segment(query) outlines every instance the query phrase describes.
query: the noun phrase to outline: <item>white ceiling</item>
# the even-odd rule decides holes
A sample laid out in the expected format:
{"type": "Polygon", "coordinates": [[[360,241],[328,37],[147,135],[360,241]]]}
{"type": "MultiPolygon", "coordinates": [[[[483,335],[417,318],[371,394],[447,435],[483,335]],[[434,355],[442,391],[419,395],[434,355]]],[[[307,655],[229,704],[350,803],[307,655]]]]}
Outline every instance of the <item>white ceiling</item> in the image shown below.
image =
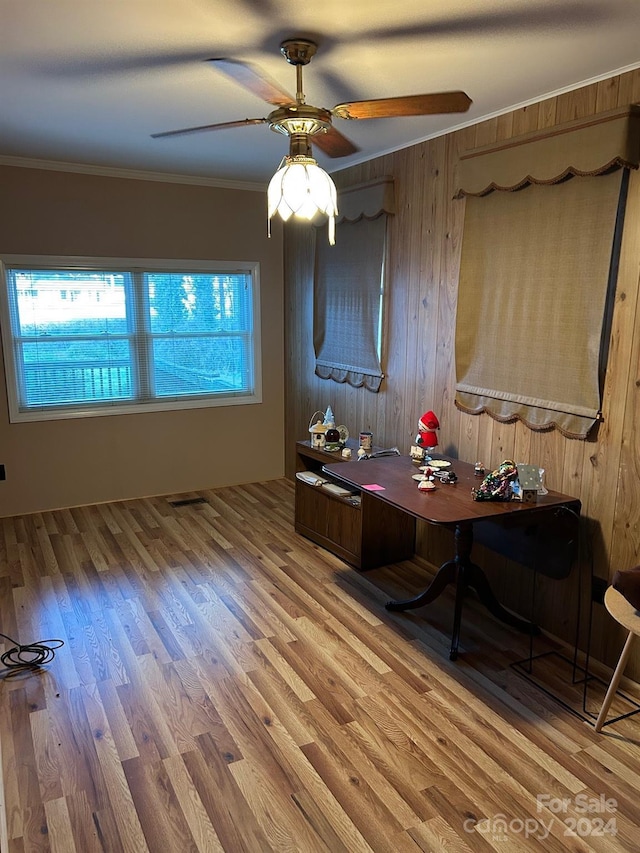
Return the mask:
{"type": "Polygon", "coordinates": [[[331,160],[316,150],[317,159],[329,172],[547,96],[640,65],[640,0],[376,0],[147,0],[0,0],[0,163],[16,157],[202,177],[232,182],[265,183],[289,148],[286,138],[261,125],[155,140],[149,134],[160,131],[267,115],[272,108],[203,61],[220,56],[253,62],[287,92],[295,95],[295,71],[278,52],[282,39],[300,36],[313,38],[320,48],[303,75],[308,104],[329,108],[344,101],[463,89],[474,100],[469,113],[458,115],[349,121],[334,119],[335,126],[361,149],[351,157],[331,160]]]}

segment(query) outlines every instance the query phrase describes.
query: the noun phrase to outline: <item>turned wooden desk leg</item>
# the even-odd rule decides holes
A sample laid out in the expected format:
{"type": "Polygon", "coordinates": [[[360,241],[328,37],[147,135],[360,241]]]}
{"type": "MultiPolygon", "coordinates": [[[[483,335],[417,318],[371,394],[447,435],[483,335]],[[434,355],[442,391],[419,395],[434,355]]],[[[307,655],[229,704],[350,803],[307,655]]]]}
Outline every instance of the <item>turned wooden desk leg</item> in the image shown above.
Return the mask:
{"type": "Polygon", "coordinates": [[[464,565],[458,565],[457,570],[456,589],[454,607],[454,615],[450,651],[449,658],[453,661],[457,660],[461,625],[462,611],[464,597],[466,584],[465,569],[464,565]]]}
{"type": "Polygon", "coordinates": [[[617,665],[614,672],[595,725],[595,731],[599,732],[604,724],[609,709],[618,687],[623,674],[631,652],[632,644],[635,634],[630,631],[622,651],[617,665]]]}
{"type": "Polygon", "coordinates": [[[456,525],[454,537],[455,545],[456,586],[450,654],[449,655],[450,660],[456,660],[458,655],[463,603],[467,583],[466,568],[472,563],[470,559],[473,541],[473,526],[468,523],[461,523],[456,525]]]}

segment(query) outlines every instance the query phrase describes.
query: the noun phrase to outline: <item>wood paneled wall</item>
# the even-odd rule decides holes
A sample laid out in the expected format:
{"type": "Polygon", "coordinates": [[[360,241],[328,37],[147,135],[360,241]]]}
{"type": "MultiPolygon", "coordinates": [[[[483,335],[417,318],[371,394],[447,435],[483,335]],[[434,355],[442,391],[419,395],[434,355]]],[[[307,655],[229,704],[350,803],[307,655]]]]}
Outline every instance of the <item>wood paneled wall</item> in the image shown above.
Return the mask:
{"type": "MultiPolygon", "coordinates": [[[[398,214],[390,219],[384,367],[386,376],[379,394],[315,378],[312,333],[313,287],[313,236],[309,228],[294,226],[285,228],[286,390],[287,473],[292,474],[294,441],[305,436],[312,411],[331,405],[339,423],[345,423],[353,434],[370,428],[376,444],[408,452],[422,411],[433,408],[440,418],[440,449],[469,462],[481,459],[488,468],[508,457],[544,466],[548,487],[581,498],[596,576],[610,578],[617,568],[628,568],[640,563],[640,375],[638,367],[640,340],[638,285],[640,266],[640,173],[633,172],[631,178],[601,423],[595,437],[587,441],[568,440],[555,431],[533,432],[519,423],[501,424],[485,414],[470,417],[454,408],[454,338],[458,275],[465,201],[453,199],[459,153],[470,148],[640,101],[640,73],[638,69],[333,174],[339,188],[384,175],[394,175],[398,214]]],[[[540,622],[550,631],[570,640],[577,581],[542,585],[540,622]]],[[[620,652],[621,635],[600,604],[594,607],[592,653],[611,664],[620,652]]],[[[506,604],[517,607],[523,585],[512,567],[494,567],[495,581],[506,604]]],[[[421,554],[430,557],[436,537],[423,529],[418,541],[421,554]]],[[[629,672],[640,677],[640,642],[629,672]]],[[[583,561],[588,572],[589,556],[585,546],[583,561]]],[[[553,346],[551,339],[538,345],[553,346]]]]}

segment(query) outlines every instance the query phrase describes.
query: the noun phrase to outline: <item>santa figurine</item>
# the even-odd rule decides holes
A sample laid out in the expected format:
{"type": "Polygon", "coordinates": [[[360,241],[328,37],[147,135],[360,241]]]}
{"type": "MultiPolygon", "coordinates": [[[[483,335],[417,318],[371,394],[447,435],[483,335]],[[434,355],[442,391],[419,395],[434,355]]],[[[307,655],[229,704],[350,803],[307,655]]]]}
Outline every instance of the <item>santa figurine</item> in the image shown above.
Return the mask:
{"type": "Polygon", "coordinates": [[[427,450],[427,452],[431,449],[435,448],[438,444],[437,430],[440,426],[438,419],[433,411],[428,411],[421,416],[418,423],[419,432],[415,440],[417,445],[427,450]]]}

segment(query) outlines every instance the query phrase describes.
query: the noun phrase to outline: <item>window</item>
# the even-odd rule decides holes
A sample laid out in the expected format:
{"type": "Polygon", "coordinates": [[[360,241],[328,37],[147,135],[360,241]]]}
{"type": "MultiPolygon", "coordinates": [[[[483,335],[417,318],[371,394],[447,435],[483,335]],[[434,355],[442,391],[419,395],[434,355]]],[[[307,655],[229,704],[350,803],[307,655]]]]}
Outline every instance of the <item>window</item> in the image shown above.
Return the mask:
{"type": "Polygon", "coordinates": [[[115,261],[111,259],[29,258],[3,258],[2,329],[11,422],[260,402],[258,287],[258,265],[164,261],[115,261]]]}

